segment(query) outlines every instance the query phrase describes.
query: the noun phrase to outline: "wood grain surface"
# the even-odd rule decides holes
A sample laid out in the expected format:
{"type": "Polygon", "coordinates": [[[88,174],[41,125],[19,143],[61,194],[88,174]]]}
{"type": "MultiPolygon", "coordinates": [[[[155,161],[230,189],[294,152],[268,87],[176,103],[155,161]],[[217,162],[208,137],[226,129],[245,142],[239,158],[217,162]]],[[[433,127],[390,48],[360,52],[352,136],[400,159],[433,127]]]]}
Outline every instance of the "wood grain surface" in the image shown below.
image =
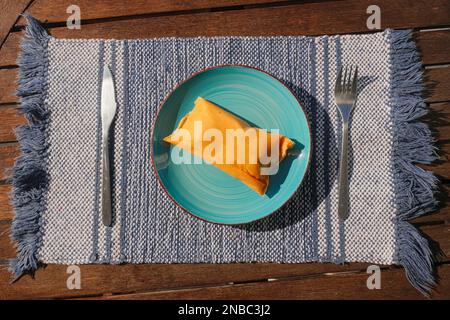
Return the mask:
{"type": "Polygon", "coordinates": [[[28,7],[32,0],[16,0],[14,1],[1,1],[0,4],[1,19],[0,20],[0,48],[1,48],[5,39],[9,33],[12,25],[19,19],[19,15],[24,12],[24,10],[28,7]]]}
{"type": "MultiPolygon", "coordinates": [[[[77,38],[142,38],[166,36],[193,36],[248,35],[306,35],[337,34],[357,32],[368,32],[366,24],[367,15],[365,10],[372,2],[368,0],[342,1],[321,2],[276,6],[265,8],[258,7],[249,9],[229,10],[210,12],[190,12],[149,17],[122,17],[118,21],[103,20],[97,23],[82,24],[80,30],[71,30],[67,29],[64,22],[58,26],[47,28],[54,37],[77,38]]],[[[446,24],[450,19],[450,2],[446,0],[412,1],[408,0],[381,0],[376,2],[383,10],[382,28],[404,28],[437,27],[446,24]],[[431,15],[418,14],[426,9],[432,11],[431,15]]],[[[0,60],[0,65],[15,65],[20,37],[17,31],[11,33],[6,39],[0,60]]],[[[62,12],[61,16],[67,17],[69,15],[62,12]]]]}
{"type": "MultiPolygon", "coordinates": [[[[25,119],[17,114],[18,100],[14,95],[18,73],[17,60],[24,21],[19,15],[25,10],[41,20],[53,36],[71,38],[141,38],[167,36],[274,35],[313,35],[374,32],[366,28],[367,8],[373,2],[369,0],[313,1],[257,0],[201,0],[197,1],[175,0],[96,1],[82,0],[51,0],[17,1],[0,0],[0,66],[0,299],[40,299],[44,298],[107,299],[348,299],[424,299],[408,282],[403,269],[393,266],[382,266],[382,290],[368,290],[366,286],[368,263],[351,263],[343,265],[325,264],[225,264],[85,265],[81,266],[82,290],[69,290],[66,286],[66,265],[50,265],[37,271],[34,277],[24,276],[14,284],[9,285],[10,275],[7,269],[8,259],[15,256],[15,249],[9,238],[13,214],[9,201],[11,186],[8,179],[10,170],[20,150],[13,131],[16,126],[25,123],[25,119]],[[80,30],[70,30],[65,27],[67,17],[66,8],[72,4],[80,6],[82,23],[80,30]]],[[[440,282],[431,298],[450,299],[450,52],[450,0],[415,1],[409,0],[380,0],[376,3],[381,9],[381,28],[413,28],[416,41],[422,57],[430,113],[423,118],[433,131],[440,159],[433,164],[421,167],[434,172],[442,180],[436,195],[440,203],[436,212],[412,221],[431,242],[434,249],[442,252],[438,269],[440,282]]]]}

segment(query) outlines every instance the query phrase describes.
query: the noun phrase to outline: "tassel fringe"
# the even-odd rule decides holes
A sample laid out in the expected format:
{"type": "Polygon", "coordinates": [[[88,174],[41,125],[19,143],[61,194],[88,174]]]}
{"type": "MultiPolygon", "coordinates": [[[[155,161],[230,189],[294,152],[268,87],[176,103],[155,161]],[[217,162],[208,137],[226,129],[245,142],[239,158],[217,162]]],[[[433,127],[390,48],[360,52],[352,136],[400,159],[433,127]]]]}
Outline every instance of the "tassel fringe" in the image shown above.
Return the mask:
{"type": "Polygon", "coordinates": [[[428,164],[437,159],[436,149],[433,145],[433,140],[431,132],[425,124],[416,121],[428,112],[423,96],[423,77],[421,60],[410,30],[387,30],[387,36],[391,41],[390,56],[392,87],[390,94],[390,99],[392,108],[394,140],[393,153],[396,196],[396,203],[399,213],[397,217],[397,248],[396,261],[405,268],[407,277],[410,283],[422,293],[427,296],[435,285],[433,256],[428,241],[422,236],[418,230],[407,221],[416,218],[433,210],[437,204],[433,192],[438,182],[436,177],[431,173],[420,168],[415,164],[428,164]]]}
{"type": "Polygon", "coordinates": [[[47,141],[46,137],[49,115],[45,105],[45,97],[47,89],[47,45],[50,37],[38,21],[28,15],[24,15],[28,22],[25,32],[25,37],[21,44],[21,55],[18,62],[20,69],[20,78],[16,94],[21,100],[19,112],[27,118],[28,123],[17,127],[16,135],[20,145],[21,154],[16,161],[12,173],[12,204],[15,211],[15,218],[12,225],[11,238],[16,243],[17,251],[17,257],[10,262],[10,269],[16,279],[26,273],[31,273],[40,266],[37,254],[42,242],[41,231],[41,216],[45,208],[45,200],[48,184],[47,165],[47,141]]]}

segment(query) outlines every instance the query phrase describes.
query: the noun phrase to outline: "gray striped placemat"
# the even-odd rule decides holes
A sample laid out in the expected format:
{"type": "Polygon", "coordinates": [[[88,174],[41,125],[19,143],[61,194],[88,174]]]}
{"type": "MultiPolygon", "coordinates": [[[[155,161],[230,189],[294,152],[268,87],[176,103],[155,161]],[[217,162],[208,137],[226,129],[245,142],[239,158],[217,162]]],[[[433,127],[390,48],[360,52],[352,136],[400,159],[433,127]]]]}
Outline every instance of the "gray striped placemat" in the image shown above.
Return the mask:
{"type": "Polygon", "coordinates": [[[93,263],[184,263],[277,262],[292,263],[317,261],[338,263],[354,261],[404,265],[410,282],[424,293],[434,284],[432,258],[428,243],[407,220],[428,212],[435,204],[432,190],[436,180],[432,174],[416,167],[414,163],[428,163],[435,158],[430,133],[425,125],[415,120],[427,111],[421,92],[421,64],[409,31],[388,30],[374,34],[309,37],[291,36],[265,37],[164,38],[140,40],[77,40],[52,38],[33,18],[29,17],[20,62],[20,85],[21,109],[30,122],[17,130],[22,152],[13,169],[13,201],[16,215],[11,235],[18,245],[18,256],[11,264],[15,276],[35,270],[42,263],[78,264],[93,263]],[[158,106],[176,85],[197,71],[222,64],[241,64],[259,68],[272,74],[290,87],[302,102],[310,120],[313,134],[314,154],[310,172],[303,186],[281,211],[261,221],[243,226],[222,226],[200,221],[181,211],[162,191],[153,172],[150,156],[150,133],[158,106]],[[343,64],[359,65],[358,102],[352,117],[350,140],[350,216],[343,224],[337,217],[337,178],[340,124],[333,96],[333,86],[338,69],[343,64]],[[100,210],[100,99],[101,77],[104,65],[109,65],[115,74],[118,108],[112,136],[113,203],[114,223],[112,227],[102,226],[100,210]]]}

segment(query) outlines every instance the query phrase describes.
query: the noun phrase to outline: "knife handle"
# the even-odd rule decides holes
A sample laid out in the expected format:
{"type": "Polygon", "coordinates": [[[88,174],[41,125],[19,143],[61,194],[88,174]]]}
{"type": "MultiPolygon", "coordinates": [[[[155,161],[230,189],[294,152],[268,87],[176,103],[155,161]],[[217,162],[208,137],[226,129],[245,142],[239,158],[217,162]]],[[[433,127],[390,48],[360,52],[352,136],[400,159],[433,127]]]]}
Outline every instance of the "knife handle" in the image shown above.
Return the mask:
{"type": "Polygon", "coordinates": [[[109,227],[112,223],[111,194],[110,169],[109,154],[108,133],[103,140],[102,149],[102,220],[104,225],[109,227]]]}

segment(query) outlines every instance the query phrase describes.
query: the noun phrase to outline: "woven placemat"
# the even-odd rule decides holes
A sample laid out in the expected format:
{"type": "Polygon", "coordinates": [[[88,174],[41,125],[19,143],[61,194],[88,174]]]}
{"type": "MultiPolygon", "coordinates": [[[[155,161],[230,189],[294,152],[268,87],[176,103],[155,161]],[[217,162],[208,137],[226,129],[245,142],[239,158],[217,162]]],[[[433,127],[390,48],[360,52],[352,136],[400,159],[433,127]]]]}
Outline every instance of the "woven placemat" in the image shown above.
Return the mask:
{"type": "Polygon", "coordinates": [[[18,246],[18,257],[11,263],[15,276],[34,270],[42,263],[80,264],[87,263],[147,263],[312,262],[369,262],[379,264],[398,264],[404,266],[411,283],[424,293],[434,284],[432,258],[427,241],[406,221],[429,211],[434,205],[433,190],[436,180],[432,174],[417,167],[413,163],[428,163],[435,158],[430,132],[424,124],[414,121],[427,111],[421,94],[422,84],[421,64],[410,31],[389,30],[372,34],[312,37],[256,37],[164,38],[140,40],[73,40],[52,38],[33,18],[29,17],[20,62],[20,85],[21,109],[30,122],[17,130],[22,152],[13,170],[13,202],[16,214],[12,235],[18,246]],[[259,68],[273,75],[290,87],[301,101],[311,122],[314,152],[310,171],[302,187],[285,207],[275,214],[258,222],[240,226],[220,226],[201,221],[181,211],[166,195],[158,184],[150,159],[150,133],[158,106],[177,84],[202,69],[223,64],[241,64],[259,68]],[[337,214],[337,180],[340,122],[333,96],[333,86],[339,67],[343,64],[359,65],[358,102],[352,117],[350,136],[350,214],[346,222],[339,222],[337,214]],[[113,205],[114,223],[112,227],[103,226],[100,213],[101,193],[101,140],[100,95],[103,66],[109,64],[115,76],[118,109],[112,135],[113,205]]]}

